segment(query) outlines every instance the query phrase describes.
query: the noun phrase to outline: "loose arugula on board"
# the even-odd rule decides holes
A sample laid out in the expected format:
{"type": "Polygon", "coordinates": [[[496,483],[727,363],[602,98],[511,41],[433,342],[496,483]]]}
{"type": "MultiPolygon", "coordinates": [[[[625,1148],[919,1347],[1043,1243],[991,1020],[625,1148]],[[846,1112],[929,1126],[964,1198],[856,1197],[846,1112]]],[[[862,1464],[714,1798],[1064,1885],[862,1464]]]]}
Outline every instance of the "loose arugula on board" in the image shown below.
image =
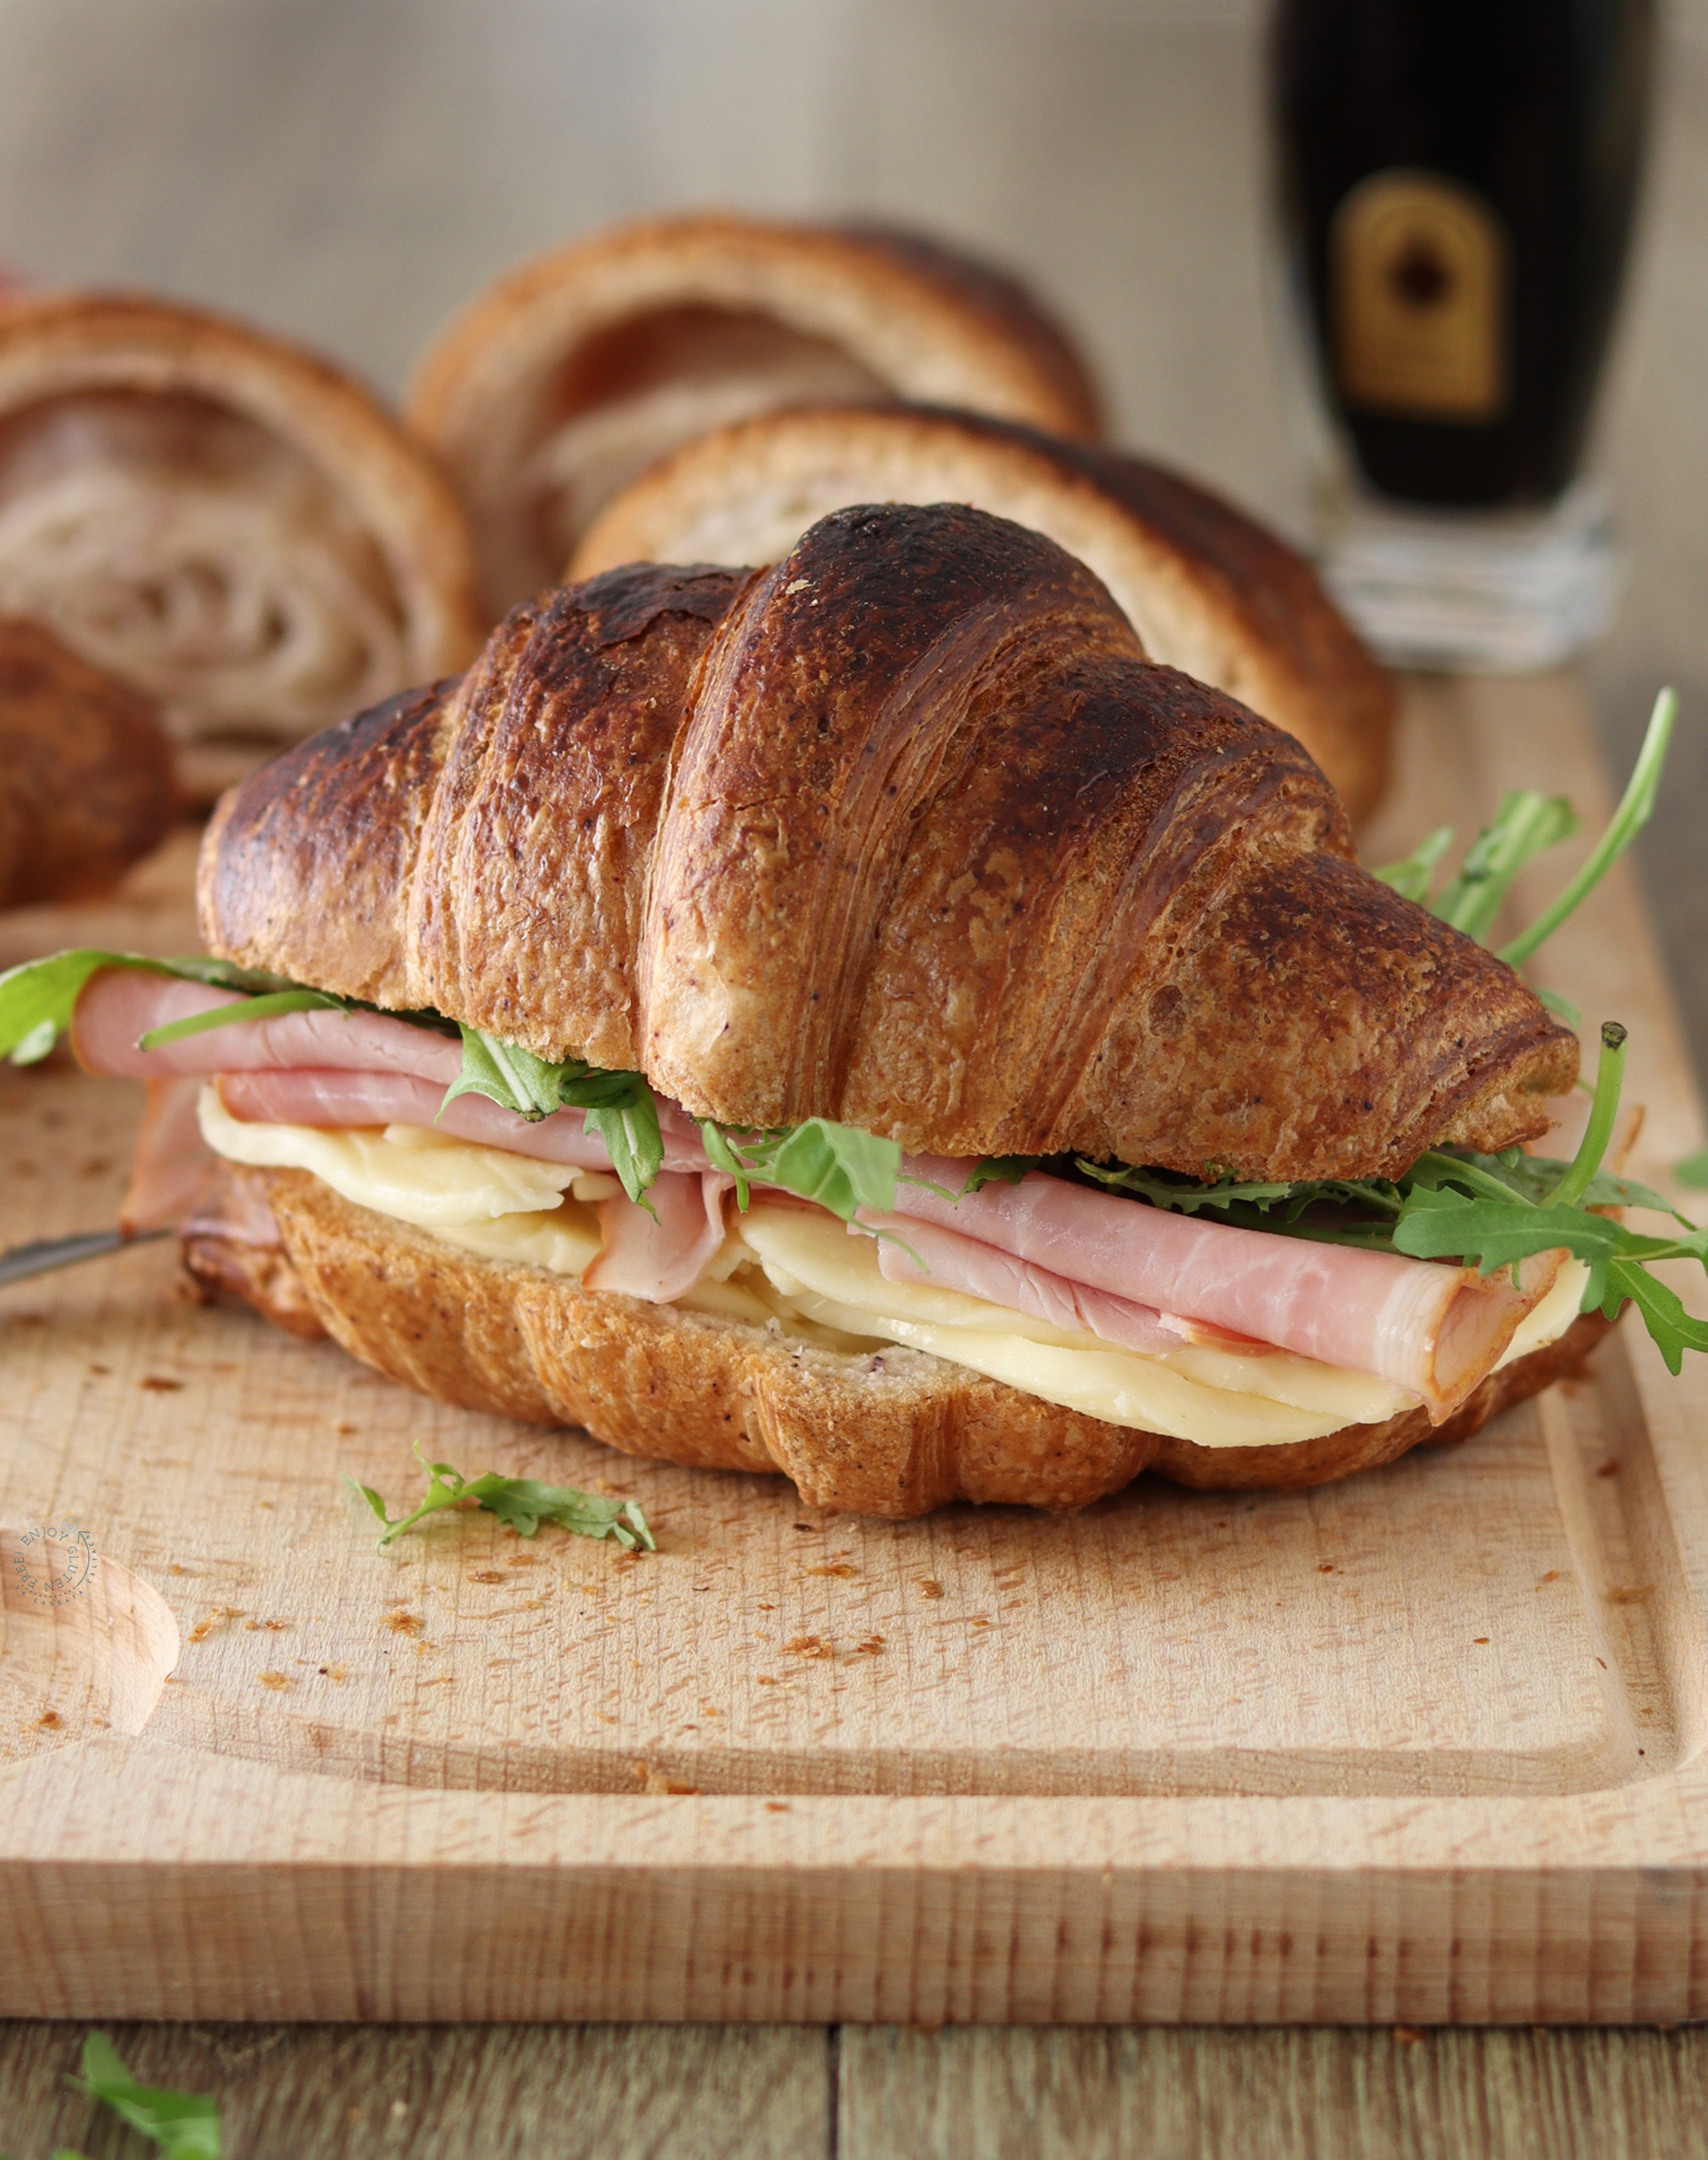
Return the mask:
{"type": "Polygon", "coordinates": [[[427,1463],[417,1444],[415,1452],[430,1475],[427,1493],[410,1513],[391,1519],[385,1500],[372,1487],[347,1477],[346,1481],[362,1496],[383,1527],[376,1549],[383,1550],[431,1514],[472,1501],[478,1509],[493,1514],[524,1537],[533,1538],[543,1522],[550,1522],[573,1534],[596,1539],[611,1538],[630,1551],[657,1551],[656,1539],[638,1503],[599,1498],[576,1489],[504,1476],[492,1471],[468,1480],[447,1463],[427,1463]]]}

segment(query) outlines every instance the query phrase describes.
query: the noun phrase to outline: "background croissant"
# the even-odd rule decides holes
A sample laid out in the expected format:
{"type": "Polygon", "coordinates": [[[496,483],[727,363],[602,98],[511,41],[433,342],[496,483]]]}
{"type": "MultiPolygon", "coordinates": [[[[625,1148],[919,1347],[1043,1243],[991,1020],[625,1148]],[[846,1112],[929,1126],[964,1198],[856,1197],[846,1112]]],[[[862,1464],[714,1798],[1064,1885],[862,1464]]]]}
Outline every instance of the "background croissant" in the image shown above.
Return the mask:
{"type": "Polygon", "coordinates": [[[608,498],[663,452],[730,420],[785,407],[851,400],[933,399],[1021,420],[1068,438],[1100,433],[1100,400],[1083,357],[1032,295],[998,270],[917,234],[885,229],[817,226],[699,212],[620,225],[516,266],[472,299],[421,359],[407,399],[407,420],[455,480],[472,517],[489,619],[559,576],[576,543],[608,498]]]}
{"type": "Polygon", "coordinates": [[[1283,1179],[1398,1173],[1436,1141],[1495,1149],[1546,1129],[1545,1102],[1575,1077],[1577,1045],[1506,966],[1360,869],[1335,795],[1299,745],[1222,695],[1145,660],[1132,627],[1091,571],[1035,533],[965,507],[889,505],[834,513],[766,573],[631,566],[512,612],[465,678],[399,699],[286,754],[227,800],[208,834],[199,891],[205,939],[216,953],[396,1009],[430,1006],[546,1055],[639,1070],[696,1114],[762,1127],[822,1115],[946,1155],[1076,1152],[1199,1173],[1211,1165],[1283,1179]]]}
{"type": "Polygon", "coordinates": [[[40,620],[85,659],[133,686],[162,708],[189,793],[205,802],[274,749],[426,675],[464,664],[479,645],[473,561],[464,514],[431,461],[363,387],[329,365],[246,326],[161,301],[69,293],[20,293],[0,300],[0,611],[40,620]]]}

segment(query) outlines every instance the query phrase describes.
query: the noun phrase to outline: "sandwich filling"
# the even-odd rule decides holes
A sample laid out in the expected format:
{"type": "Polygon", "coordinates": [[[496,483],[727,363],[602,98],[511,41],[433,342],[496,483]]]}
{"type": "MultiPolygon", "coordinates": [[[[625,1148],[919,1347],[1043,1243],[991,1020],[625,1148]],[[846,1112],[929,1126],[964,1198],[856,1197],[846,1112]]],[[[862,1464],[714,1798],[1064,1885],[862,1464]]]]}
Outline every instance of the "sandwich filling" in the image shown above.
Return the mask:
{"type": "Polygon", "coordinates": [[[1560,1335],[1578,1312],[1590,1269],[1556,1247],[1494,1271],[1208,1219],[1051,1168],[901,1157],[877,1197],[784,1174],[780,1161],[657,1101],[656,1164],[640,1190],[608,1114],[572,1107],[528,1117],[469,1084],[466,1046],[446,1030],[384,1013],[319,1008],[238,1015],[246,994],[136,969],[96,971],[75,1002],[74,1048],[87,1068],[172,1084],[181,1115],[159,1097],[132,1206],[146,1211],[145,1183],[177,1175],[184,1156],[183,1103],[193,1098],[201,1140],[229,1161],[310,1172],[348,1199],[485,1257],[545,1268],[593,1290],[683,1306],[854,1350],[901,1342],[1109,1422],[1215,1446],[1283,1445],[1423,1408],[1439,1423],[1495,1368],[1560,1335]]]}

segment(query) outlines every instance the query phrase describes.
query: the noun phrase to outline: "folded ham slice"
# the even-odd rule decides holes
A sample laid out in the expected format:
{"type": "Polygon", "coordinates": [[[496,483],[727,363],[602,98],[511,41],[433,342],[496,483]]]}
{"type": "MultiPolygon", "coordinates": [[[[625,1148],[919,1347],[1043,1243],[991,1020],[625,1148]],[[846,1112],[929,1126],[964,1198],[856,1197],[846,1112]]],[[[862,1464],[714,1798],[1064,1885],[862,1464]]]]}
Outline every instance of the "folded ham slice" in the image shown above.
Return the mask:
{"type": "Polygon", "coordinates": [[[609,1170],[612,1161],[603,1142],[585,1133],[583,1112],[567,1110],[532,1122],[476,1093],[445,1101],[445,1084],[405,1075],[307,1069],[221,1072],[214,1084],[222,1103],[231,1116],[244,1122],[300,1125],[328,1130],[410,1125],[542,1160],[592,1170],[609,1170]]]}
{"type": "Polygon", "coordinates": [[[602,1235],[601,1248],[581,1277],[585,1287],[622,1293],[657,1303],[666,1303],[688,1292],[700,1278],[725,1241],[724,1196],[734,1188],[734,1179],[708,1170],[699,1175],[665,1171],[657,1178],[646,1195],[654,1213],[635,1205],[619,1192],[597,1204],[602,1235]]]}
{"type": "Polygon", "coordinates": [[[1338,1366],[1375,1374],[1418,1396],[1438,1423],[1462,1401],[1499,1359],[1523,1317],[1551,1285],[1559,1255],[1527,1265],[1521,1284],[1437,1262],[1282,1237],[1174,1213],[1032,1172],[1017,1187],[996,1181],[956,1200],[947,1197],[965,1182],[967,1164],[924,1157],[911,1168],[930,1184],[905,1182],[897,1189],[897,1214],[955,1231],[1073,1282],[1160,1310],[1179,1312],[1338,1366]]]}

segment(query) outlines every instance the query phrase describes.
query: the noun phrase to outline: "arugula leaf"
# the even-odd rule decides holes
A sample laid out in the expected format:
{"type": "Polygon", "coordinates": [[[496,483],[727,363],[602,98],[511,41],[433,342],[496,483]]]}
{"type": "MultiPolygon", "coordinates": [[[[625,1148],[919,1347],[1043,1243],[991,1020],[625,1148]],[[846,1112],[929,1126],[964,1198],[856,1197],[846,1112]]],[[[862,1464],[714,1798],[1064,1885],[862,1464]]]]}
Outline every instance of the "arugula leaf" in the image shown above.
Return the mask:
{"type": "Polygon", "coordinates": [[[201,955],[164,959],[135,954],[85,948],[66,950],[13,968],[0,975],[0,1055],[23,1066],[46,1058],[59,1035],[68,1028],[78,996],[93,974],[111,966],[149,971],[235,990],[270,993],[296,988],[283,978],[201,955]]]}
{"type": "Polygon", "coordinates": [[[461,1073],[447,1090],[441,1109],[458,1096],[478,1092],[533,1123],[561,1108],[560,1068],[539,1058],[520,1045],[509,1044],[463,1023],[459,1023],[463,1060],[461,1073]]]}
{"type": "Polygon", "coordinates": [[[232,1024],[257,1021],[298,1011],[329,1009],[349,1011],[348,1000],[311,989],[293,988],[253,995],[242,1003],[210,1008],[145,1032],[138,1040],[138,1048],[147,1052],[184,1038],[232,1024]]]}
{"type": "Polygon", "coordinates": [[[1577,1154],[1549,1197],[1551,1205],[1574,1205],[1579,1201],[1596,1173],[1610,1141],[1618,1107],[1627,1043],[1627,1030],[1618,1022],[1604,1022],[1600,1031],[1600,1049],[1591,1111],[1577,1154]]]}
{"type": "Polygon", "coordinates": [[[1456,833],[1453,826],[1442,826],[1430,833],[1406,858],[1374,869],[1372,875],[1413,901],[1426,902],[1433,870],[1452,843],[1456,833]]]}
{"type": "Polygon", "coordinates": [[[1535,993],[1545,1008],[1575,1031],[1582,1028],[1582,1010],[1572,1001],[1562,995],[1547,988],[1538,987],[1535,993]]]}
{"type": "Polygon", "coordinates": [[[709,1164],[737,1179],[737,1208],[746,1211],[753,1180],[810,1198],[845,1221],[853,1220],[860,1206],[885,1212],[893,1208],[901,1158],[899,1143],[825,1119],[814,1117],[793,1127],[761,1131],[721,1125],[713,1120],[701,1120],[701,1132],[709,1164]]]}
{"type": "Polygon", "coordinates": [[[643,1197],[662,1168],[664,1151],[656,1101],[642,1074],[609,1071],[574,1060],[553,1064],[520,1047],[459,1022],[463,1051],[463,1070],[447,1091],[441,1108],[461,1094],[479,1093],[534,1123],[563,1108],[583,1108],[586,1131],[604,1142],[629,1200],[651,1208],[643,1197]]]}
{"type": "Polygon", "coordinates": [[[393,1519],[384,1501],[375,1489],[347,1477],[346,1481],[363,1497],[384,1527],[376,1549],[382,1550],[428,1516],[471,1498],[481,1511],[493,1513],[526,1538],[535,1535],[543,1521],[549,1521],[574,1534],[595,1539],[613,1538],[626,1549],[657,1551],[656,1540],[637,1502],[601,1499],[576,1489],[487,1472],[468,1480],[447,1463],[427,1463],[417,1443],[415,1452],[429,1472],[428,1492],[410,1514],[393,1519]]]}
{"type": "MultiPolygon", "coordinates": [[[[1413,900],[1430,905],[1437,916],[1484,943],[1513,878],[1535,856],[1578,832],[1581,823],[1567,800],[1526,790],[1503,795],[1494,819],[1470,847],[1459,871],[1430,904],[1428,888],[1435,867],[1453,842],[1452,827],[1437,828],[1404,860],[1376,868],[1372,874],[1413,900]]],[[[1568,917],[1648,822],[1654,806],[1677,716],[1677,695],[1670,687],[1658,694],[1628,786],[1602,838],[1576,877],[1538,920],[1502,949],[1497,956],[1516,969],[1568,917]]],[[[1543,1003],[1575,1030],[1582,1025],[1579,1008],[1555,991],[1537,991],[1543,1003]]]]}
{"type": "Polygon", "coordinates": [[[162,2148],[171,2160],[220,2160],[221,2130],[218,2104],[210,2097],[138,2084],[106,2035],[92,2032],[85,2037],[81,2058],[82,2077],[68,2077],[68,2083],[109,2106],[124,2122],[162,2148]]]}
{"type": "MultiPolygon", "coordinates": [[[[1285,1182],[1240,1182],[1228,1176],[1211,1181],[1193,1181],[1176,1173],[1136,1168],[1122,1165],[1100,1165],[1081,1159],[1076,1166],[1103,1186],[1132,1193],[1170,1211],[1194,1216],[1205,1206],[1223,1210],[1245,1203],[1266,1213],[1278,1201],[1301,1199],[1307,1188],[1285,1182]]],[[[1326,1188],[1309,1187],[1311,1198],[1325,1197],[1326,1188]]]]}
{"type": "Polygon", "coordinates": [[[1627,1298],[1636,1305],[1671,1371],[1677,1375],[1685,1349],[1708,1350],[1708,1324],[1690,1317],[1673,1291],[1646,1273],[1649,1261],[1693,1257],[1708,1269],[1708,1229],[1697,1229],[1643,1187],[1627,1188],[1648,1195],[1640,1204],[1674,1214],[1688,1235],[1664,1237],[1646,1237],[1607,1215],[1591,1212],[1602,1160],[1615,1122],[1627,1034],[1617,1023],[1603,1023],[1594,1101],[1585,1134],[1575,1157],[1539,1198],[1531,1200],[1500,1179],[1452,1156],[1427,1156],[1419,1168],[1444,1167],[1427,1181],[1413,1172],[1404,1208],[1393,1229],[1395,1249],[1419,1258],[1456,1258],[1486,1272],[1561,1246],[1590,1267],[1582,1310],[1597,1307],[1612,1318],[1627,1298]]]}
{"type": "Polygon", "coordinates": [[[1587,862],[1553,904],[1534,923],[1501,950],[1498,957],[1517,969],[1572,913],[1647,824],[1651,815],[1677,717],[1678,701],[1675,691],[1669,687],[1658,693],[1633,771],[1610,823],[1587,862]]]}
{"type": "Polygon", "coordinates": [[[1642,1315],[1648,1332],[1659,1348],[1671,1373],[1676,1377],[1680,1372],[1684,1350],[1708,1350],[1708,1324],[1689,1316],[1675,1292],[1647,1273],[1642,1260],[1618,1255],[1610,1260],[1607,1270],[1607,1285],[1602,1309],[1608,1318],[1615,1318],[1622,1300],[1629,1299],[1642,1315]]]}
{"type": "MultiPolygon", "coordinates": [[[[1462,1149],[1442,1151],[1442,1159],[1468,1169],[1476,1168],[1498,1178],[1511,1191],[1539,1205],[1549,1197],[1569,1165],[1559,1159],[1527,1154],[1516,1146],[1493,1157],[1462,1149]]],[[[1586,1208],[1637,1207],[1671,1214],[1688,1227],[1693,1227],[1662,1195],[1648,1186],[1599,1167],[1576,1205],[1586,1208]]]]}
{"type": "Polygon", "coordinates": [[[634,1082],[632,1099],[607,1108],[588,1108],[584,1120],[584,1130],[602,1140],[611,1157],[614,1168],[630,1201],[651,1208],[644,1196],[662,1168],[664,1150],[656,1102],[649,1086],[638,1075],[607,1076],[634,1082]]]}
{"type": "Polygon", "coordinates": [[[1027,1174],[1045,1158],[1036,1156],[1012,1155],[980,1159],[968,1174],[959,1197],[963,1197],[980,1190],[987,1184],[1000,1181],[1011,1186],[1019,1185],[1027,1174]]]}
{"type": "Polygon", "coordinates": [[[1494,818],[1468,850],[1460,868],[1430,906],[1437,917],[1484,943],[1513,878],[1535,855],[1575,834],[1580,826],[1570,802],[1561,797],[1546,797],[1535,791],[1510,792],[1503,797],[1494,818]]]}

